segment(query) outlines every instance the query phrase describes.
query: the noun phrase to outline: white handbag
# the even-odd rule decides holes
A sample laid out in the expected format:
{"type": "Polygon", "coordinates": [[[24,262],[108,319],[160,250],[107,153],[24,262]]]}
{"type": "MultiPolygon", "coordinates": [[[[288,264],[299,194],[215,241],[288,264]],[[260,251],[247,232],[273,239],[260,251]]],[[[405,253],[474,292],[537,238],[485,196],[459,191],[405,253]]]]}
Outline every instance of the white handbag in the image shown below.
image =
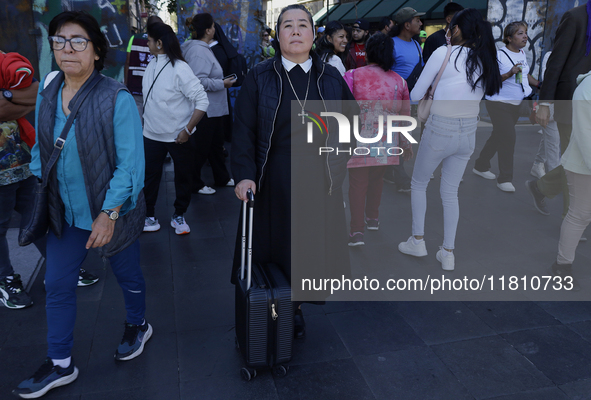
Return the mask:
{"type": "Polygon", "coordinates": [[[441,77],[447,65],[451,55],[452,47],[451,45],[447,45],[447,53],[439,72],[433,84],[427,91],[424,97],[420,101],[419,99],[417,114],[418,120],[423,123],[427,121],[430,114],[430,109],[433,102],[433,98],[436,88],[441,77]]]}

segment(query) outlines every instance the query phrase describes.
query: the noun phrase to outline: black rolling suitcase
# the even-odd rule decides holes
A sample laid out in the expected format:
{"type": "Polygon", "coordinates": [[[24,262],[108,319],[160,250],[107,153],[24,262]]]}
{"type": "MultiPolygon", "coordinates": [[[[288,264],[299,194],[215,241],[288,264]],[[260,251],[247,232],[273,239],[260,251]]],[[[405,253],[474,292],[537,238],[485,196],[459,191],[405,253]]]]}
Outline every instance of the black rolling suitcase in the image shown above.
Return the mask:
{"type": "Polygon", "coordinates": [[[288,366],[284,364],[291,360],[294,329],[293,322],[294,312],[291,300],[291,290],[290,285],[282,270],[276,264],[260,265],[252,265],[252,239],[254,196],[249,189],[249,201],[243,204],[242,217],[242,248],[241,267],[237,274],[239,283],[236,287],[235,305],[236,343],[245,360],[246,367],[241,370],[242,377],[246,380],[250,380],[255,377],[257,368],[266,367],[271,367],[276,375],[282,376],[287,373],[288,366]]]}

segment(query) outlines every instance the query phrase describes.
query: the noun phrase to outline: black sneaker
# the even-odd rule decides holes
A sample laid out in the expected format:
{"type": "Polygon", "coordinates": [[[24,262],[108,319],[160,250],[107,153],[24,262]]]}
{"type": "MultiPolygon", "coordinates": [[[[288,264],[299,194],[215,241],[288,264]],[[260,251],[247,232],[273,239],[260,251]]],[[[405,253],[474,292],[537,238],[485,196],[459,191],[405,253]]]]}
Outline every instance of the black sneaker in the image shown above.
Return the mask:
{"type": "Polygon", "coordinates": [[[10,309],[20,309],[28,307],[32,305],[33,301],[23,287],[20,275],[19,274],[15,274],[0,280],[0,302],[10,309]]]}
{"type": "Polygon", "coordinates": [[[540,192],[537,186],[537,180],[528,180],[525,184],[532,197],[534,201],[534,206],[538,212],[544,215],[551,215],[547,208],[545,200],[545,196],[540,192]]]}
{"type": "Polygon", "coordinates": [[[580,291],[581,288],[577,280],[574,278],[572,270],[572,264],[559,264],[555,261],[549,271],[551,275],[560,277],[564,280],[560,283],[562,283],[564,290],[570,290],[576,292],[580,291]],[[564,279],[568,277],[571,279],[564,279]]]}
{"type": "Polygon", "coordinates": [[[409,181],[408,183],[397,185],[398,189],[397,191],[401,193],[410,193],[411,191],[411,185],[409,181]]]}
{"type": "Polygon", "coordinates": [[[99,281],[99,278],[95,275],[81,268],[79,272],[79,277],[77,285],[79,287],[83,287],[92,285],[99,281]]]}
{"type": "Polygon", "coordinates": [[[365,245],[364,240],[364,234],[361,232],[353,232],[355,233],[348,235],[350,236],[348,245],[352,247],[357,246],[365,245]]]}
{"type": "Polygon", "coordinates": [[[44,395],[51,389],[69,384],[76,380],[78,375],[78,370],[74,365],[73,358],[68,368],[62,368],[58,366],[54,366],[51,359],[47,358],[45,361],[32,377],[20,383],[17,388],[13,390],[13,394],[19,397],[27,399],[38,398],[44,395]]]}
{"type": "Polygon", "coordinates": [[[375,231],[379,230],[379,221],[378,219],[374,219],[366,218],[365,222],[368,230],[375,230],[375,231]]]}
{"type": "Polygon", "coordinates": [[[130,360],[140,355],[143,351],[145,343],[149,340],[153,332],[151,325],[146,322],[142,325],[135,325],[125,322],[125,331],[121,342],[115,354],[115,360],[124,361],[130,360]]]}

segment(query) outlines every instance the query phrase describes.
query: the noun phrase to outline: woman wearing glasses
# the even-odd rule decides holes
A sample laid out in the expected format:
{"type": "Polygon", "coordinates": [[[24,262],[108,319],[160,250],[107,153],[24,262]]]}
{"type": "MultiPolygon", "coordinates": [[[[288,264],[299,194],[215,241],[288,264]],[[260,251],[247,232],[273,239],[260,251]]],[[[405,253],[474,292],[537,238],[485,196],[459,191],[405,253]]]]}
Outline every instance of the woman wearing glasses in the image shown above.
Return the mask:
{"type": "Polygon", "coordinates": [[[48,351],[46,360],[32,377],[20,383],[13,393],[24,398],[38,398],[52,388],[73,382],[79,374],[71,357],[76,311],[76,291],[79,270],[90,248],[96,248],[101,256],[109,259],[113,271],[123,292],[127,314],[124,336],[114,355],[117,360],[129,360],[140,355],[146,342],[152,334],[152,328],[145,320],[145,284],[140,265],[140,248],[138,238],[142,231],[145,212],[142,190],[144,178],[144,161],[141,123],[134,99],[122,84],[101,75],[109,45],[96,20],[85,12],[70,11],[59,14],[49,24],[49,41],[60,72],[48,74],[41,83],[36,108],[36,143],[32,150],[31,172],[38,177],[42,176],[56,147],[63,144],[59,158],[48,175],[48,202],[49,226],[45,277],[48,351]]]}

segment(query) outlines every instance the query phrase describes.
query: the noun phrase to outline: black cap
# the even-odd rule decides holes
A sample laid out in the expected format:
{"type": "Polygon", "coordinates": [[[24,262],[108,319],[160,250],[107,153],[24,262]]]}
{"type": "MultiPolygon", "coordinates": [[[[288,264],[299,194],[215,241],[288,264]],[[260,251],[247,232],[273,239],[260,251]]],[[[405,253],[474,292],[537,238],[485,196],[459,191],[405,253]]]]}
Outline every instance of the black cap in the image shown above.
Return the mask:
{"type": "Polygon", "coordinates": [[[370,27],[369,22],[363,19],[358,19],[352,24],[354,25],[358,25],[358,28],[365,31],[369,31],[370,27]]]}

